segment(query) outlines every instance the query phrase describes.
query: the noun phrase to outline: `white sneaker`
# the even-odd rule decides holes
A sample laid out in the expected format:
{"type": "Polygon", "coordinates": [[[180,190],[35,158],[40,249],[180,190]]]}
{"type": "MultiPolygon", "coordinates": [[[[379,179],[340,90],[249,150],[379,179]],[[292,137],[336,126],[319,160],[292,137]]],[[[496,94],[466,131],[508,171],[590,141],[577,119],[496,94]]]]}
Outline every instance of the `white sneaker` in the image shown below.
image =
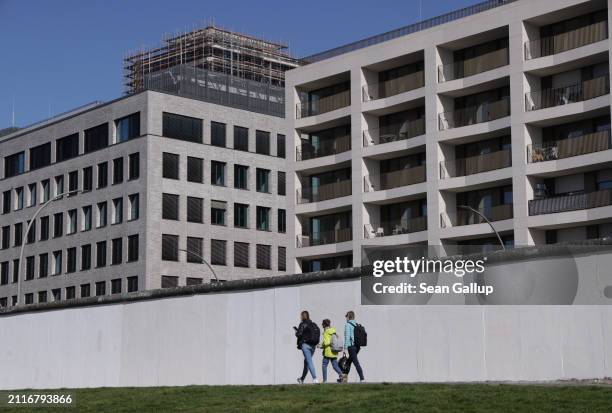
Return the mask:
{"type": "Polygon", "coordinates": [[[313,379],[313,384],[318,384],[319,383],[317,379],[315,379],[317,378],[313,379]]]}

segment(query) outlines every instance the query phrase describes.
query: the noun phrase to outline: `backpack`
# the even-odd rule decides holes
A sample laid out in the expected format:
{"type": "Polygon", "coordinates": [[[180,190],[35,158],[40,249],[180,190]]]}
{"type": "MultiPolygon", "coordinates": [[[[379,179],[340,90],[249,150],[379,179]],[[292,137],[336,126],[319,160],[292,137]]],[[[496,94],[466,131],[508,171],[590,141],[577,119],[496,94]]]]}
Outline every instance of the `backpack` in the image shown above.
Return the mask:
{"type": "Polygon", "coordinates": [[[320,340],[320,330],[316,323],[315,323],[311,321],[308,324],[307,334],[305,334],[304,341],[304,342],[310,345],[315,346],[319,344],[320,340]]]}
{"type": "Polygon", "coordinates": [[[343,345],[338,336],[335,332],[331,338],[331,343],[330,347],[333,352],[342,352],[343,350],[343,345]]]}
{"type": "Polygon", "coordinates": [[[354,326],[354,345],[356,346],[363,347],[367,346],[367,333],[365,329],[361,324],[355,323],[354,326]]]}

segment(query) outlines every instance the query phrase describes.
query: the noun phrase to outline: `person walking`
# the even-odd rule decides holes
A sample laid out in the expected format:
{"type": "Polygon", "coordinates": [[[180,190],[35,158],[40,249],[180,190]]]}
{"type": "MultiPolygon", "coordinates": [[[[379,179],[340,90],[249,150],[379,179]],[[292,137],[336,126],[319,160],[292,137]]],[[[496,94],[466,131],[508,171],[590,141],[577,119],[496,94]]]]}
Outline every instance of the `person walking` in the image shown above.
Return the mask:
{"type": "Polygon", "coordinates": [[[320,331],[317,325],[310,320],[308,311],[302,311],[300,317],[300,323],[298,327],[294,327],[295,335],[297,338],[297,348],[302,351],[304,358],[303,371],[301,376],[297,380],[299,384],[303,384],[309,370],[313,379],[313,383],[318,383],[316,372],[313,361],[313,357],[315,349],[319,342],[320,335],[320,331]]]}
{"type": "Polygon", "coordinates": [[[346,374],[346,379],[348,379],[348,374],[352,365],[354,364],[360,379],[360,382],[364,382],[365,380],[362,368],[359,361],[358,356],[361,347],[360,344],[355,342],[355,328],[357,324],[355,320],[355,313],[352,311],[348,311],[345,316],[346,322],[344,332],[344,347],[348,353],[348,370],[346,374]]]}
{"type": "Polygon", "coordinates": [[[322,369],[323,379],[323,383],[327,382],[327,368],[330,361],[333,369],[339,376],[337,382],[340,383],[343,381],[343,376],[337,360],[338,352],[341,351],[339,338],[334,327],[331,327],[331,323],[329,319],[325,319],[322,321],[323,333],[323,339],[321,345],[323,352],[322,369]]]}

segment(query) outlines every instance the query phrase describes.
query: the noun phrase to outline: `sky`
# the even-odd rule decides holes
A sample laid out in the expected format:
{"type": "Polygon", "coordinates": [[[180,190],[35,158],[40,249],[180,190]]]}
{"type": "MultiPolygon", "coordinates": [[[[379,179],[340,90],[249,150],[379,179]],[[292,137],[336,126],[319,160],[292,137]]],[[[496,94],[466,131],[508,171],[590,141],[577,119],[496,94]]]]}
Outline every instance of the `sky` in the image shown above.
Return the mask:
{"type": "Polygon", "coordinates": [[[94,101],[108,101],[123,95],[122,60],[127,51],[159,45],[164,34],[172,34],[205,25],[212,21],[222,27],[288,44],[293,54],[300,57],[316,53],[413,23],[428,18],[480,2],[480,0],[397,0],[313,0],[303,1],[281,0],[135,0],[0,0],[0,129],[12,125],[13,106],[16,126],[22,127],[94,101]]]}

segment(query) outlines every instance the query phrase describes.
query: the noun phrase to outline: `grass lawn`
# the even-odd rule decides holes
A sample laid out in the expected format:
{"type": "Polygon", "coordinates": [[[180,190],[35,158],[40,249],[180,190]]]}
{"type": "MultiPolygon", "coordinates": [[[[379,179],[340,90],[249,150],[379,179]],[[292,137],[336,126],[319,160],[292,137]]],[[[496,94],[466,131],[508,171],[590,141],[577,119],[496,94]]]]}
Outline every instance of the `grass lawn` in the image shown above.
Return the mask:
{"type": "Polygon", "coordinates": [[[566,385],[457,384],[354,384],[348,385],[326,384],[321,385],[237,386],[201,386],[146,388],[112,388],[84,389],[76,391],[76,408],[32,408],[20,407],[9,410],[0,408],[0,411],[29,412],[53,411],[104,412],[249,412],[368,412],[537,412],[612,412],[612,386],[566,385]]]}

